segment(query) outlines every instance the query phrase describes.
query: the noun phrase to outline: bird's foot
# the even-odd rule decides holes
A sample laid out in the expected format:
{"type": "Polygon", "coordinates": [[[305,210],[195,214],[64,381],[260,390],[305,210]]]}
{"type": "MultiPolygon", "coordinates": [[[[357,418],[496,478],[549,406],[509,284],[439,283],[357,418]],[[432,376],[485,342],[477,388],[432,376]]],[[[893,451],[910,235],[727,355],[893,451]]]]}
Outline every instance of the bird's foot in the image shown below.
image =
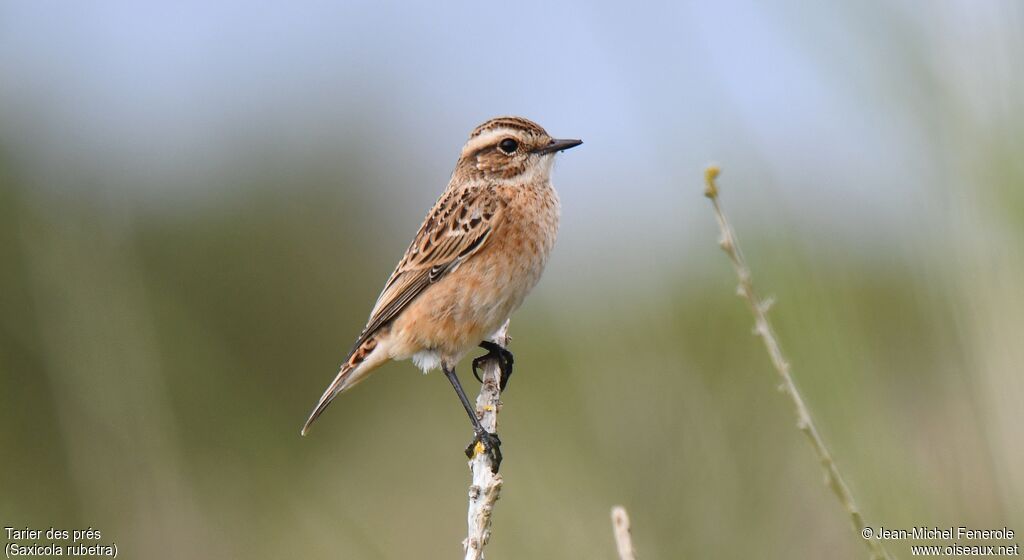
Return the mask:
{"type": "Polygon", "coordinates": [[[475,358],[472,362],[473,373],[477,380],[482,383],[482,379],[478,369],[482,368],[485,361],[492,358],[497,360],[501,374],[499,384],[500,391],[504,391],[513,371],[514,357],[510,351],[498,344],[490,341],[483,341],[478,345],[489,352],[486,354],[475,358]]]}
{"type": "Polygon", "coordinates": [[[471,459],[478,453],[486,453],[491,460],[492,468],[492,473],[497,473],[502,459],[502,455],[500,449],[501,441],[497,434],[480,430],[476,434],[473,440],[465,450],[466,455],[471,459]]]}

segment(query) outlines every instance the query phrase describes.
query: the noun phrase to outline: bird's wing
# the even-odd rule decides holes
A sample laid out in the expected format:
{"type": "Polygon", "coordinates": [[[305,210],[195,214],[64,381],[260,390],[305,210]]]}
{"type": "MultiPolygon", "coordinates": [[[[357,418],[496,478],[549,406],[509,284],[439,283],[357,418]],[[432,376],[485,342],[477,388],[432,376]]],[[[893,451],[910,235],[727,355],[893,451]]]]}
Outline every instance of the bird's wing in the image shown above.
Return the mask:
{"type": "Polygon", "coordinates": [[[355,349],[393,319],[427,288],[451,272],[485,246],[491,234],[503,218],[504,203],[490,187],[449,190],[439,199],[428,215],[403,257],[387,282],[372,311],[367,324],[355,343],[355,349]]]}
{"type": "Polygon", "coordinates": [[[302,429],[303,436],[338,393],[353,385],[361,378],[359,367],[372,353],[377,345],[374,336],[408,306],[419,294],[451,272],[485,246],[493,231],[501,224],[504,214],[504,204],[491,188],[448,189],[430,212],[404,256],[387,282],[375,305],[367,324],[333,382],[327,388],[302,429]]]}

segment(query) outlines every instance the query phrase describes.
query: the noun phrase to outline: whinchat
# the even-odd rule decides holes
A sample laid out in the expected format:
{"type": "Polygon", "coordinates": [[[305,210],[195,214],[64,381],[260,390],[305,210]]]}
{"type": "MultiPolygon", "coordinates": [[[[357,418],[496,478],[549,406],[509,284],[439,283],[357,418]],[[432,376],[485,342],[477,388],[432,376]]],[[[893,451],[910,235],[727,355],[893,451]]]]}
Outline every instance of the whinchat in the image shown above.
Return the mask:
{"type": "Polygon", "coordinates": [[[475,436],[466,453],[470,456],[478,441],[491,456],[495,470],[501,462],[500,439],[481,425],[455,373],[455,365],[478,344],[500,361],[502,389],[511,372],[512,356],[508,351],[488,340],[516,310],[540,278],[556,240],[561,204],[549,178],[556,153],[582,144],[582,140],[553,138],[538,124],[521,117],[497,117],[472,130],[444,192],[436,202],[375,302],[367,323],[332,383],[328,386],[302,429],[303,435],[337,395],[351,388],[388,360],[410,359],[425,372],[440,367],[454,388],[473,424],[475,436]]]}

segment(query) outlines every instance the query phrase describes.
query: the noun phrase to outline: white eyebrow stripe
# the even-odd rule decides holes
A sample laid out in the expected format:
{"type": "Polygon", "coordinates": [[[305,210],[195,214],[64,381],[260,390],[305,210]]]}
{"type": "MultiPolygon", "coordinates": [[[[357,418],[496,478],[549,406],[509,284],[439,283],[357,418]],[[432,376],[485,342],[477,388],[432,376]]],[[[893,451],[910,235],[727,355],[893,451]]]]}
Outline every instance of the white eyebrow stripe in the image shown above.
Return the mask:
{"type": "Polygon", "coordinates": [[[475,138],[471,139],[465,146],[462,153],[463,156],[467,155],[487,146],[495,143],[501,137],[511,136],[515,137],[522,131],[506,127],[501,127],[496,129],[483,133],[475,138]]]}

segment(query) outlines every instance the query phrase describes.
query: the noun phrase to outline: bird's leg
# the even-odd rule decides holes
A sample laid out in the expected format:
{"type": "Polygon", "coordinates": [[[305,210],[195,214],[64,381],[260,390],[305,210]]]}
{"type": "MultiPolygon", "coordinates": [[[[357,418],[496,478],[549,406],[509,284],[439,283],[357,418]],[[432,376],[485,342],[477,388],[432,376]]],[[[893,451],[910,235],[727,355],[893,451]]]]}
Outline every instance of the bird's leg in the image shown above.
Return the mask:
{"type": "Polygon", "coordinates": [[[500,391],[504,391],[513,371],[514,357],[512,353],[501,345],[491,341],[483,341],[478,345],[489,352],[472,360],[472,367],[474,375],[478,381],[482,383],[482,379],[478,371],[482,366],[484,361],[491,358],[497,360],[501,374],[500,378],[499,387],[500,391]]]}
{"type": "Polygon", "coordinates": [[[473,458],[474,449],[478,443],[482,444],[486,453],[490,456],[493,465],[492,470],[496,474],[503,458],[500,449],[501,442],[497,434],[488,432],[481,424],[457,377],[454,368],[442,363],[442,369],[455,390],[473,425],[475,435],[474,439],[466,449],[467,457],[473,458]]]}

